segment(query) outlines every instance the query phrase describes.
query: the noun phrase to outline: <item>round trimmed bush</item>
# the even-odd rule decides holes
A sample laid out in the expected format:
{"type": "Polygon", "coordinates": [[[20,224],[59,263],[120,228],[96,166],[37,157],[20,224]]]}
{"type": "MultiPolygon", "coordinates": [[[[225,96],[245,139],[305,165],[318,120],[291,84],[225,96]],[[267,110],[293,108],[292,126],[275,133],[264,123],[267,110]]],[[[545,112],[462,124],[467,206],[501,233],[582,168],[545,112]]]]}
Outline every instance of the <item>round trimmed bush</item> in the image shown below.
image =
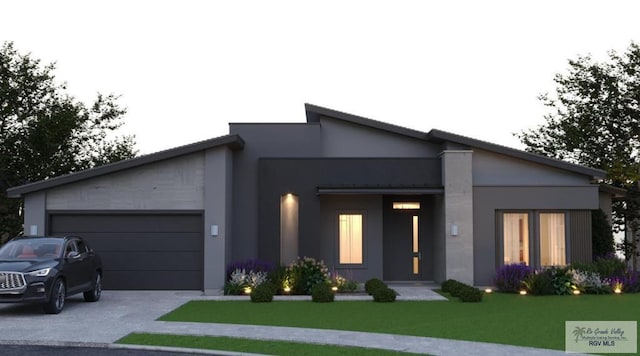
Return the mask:
{"type": "Polygon", "coordinates": [[[382,288],[381,288],[374,290],[372,295],[375,302],[384,302],[382,303],[390,302],[394,302],[396,299],[396,293],[393,289],[386,287],[382,288]]]}
{"type": "Polygon", "coordinates": [[[368,279],[365,283],[365,290],[369,295],[373,295],[374,291],[378,289],[388,288],[386,284],[381,280],[376,278],[368,279]]]}
{"type": "Polygon", "coordinates": [[[323,303],[334,302],[334,294],[332,290],[330,285],[325,283],[316,283],[311,289],[312,302],[323,303]]]}
{"type": "Polygon", "coordinates": [[[481,302],[482,300],[482,292],[477,288],[472,287],[470,286],[466,286],[468,287],[462,289],[460,292],[459,297],[462,303],[463,302],[481,302]]]}
{"type": "Polygon", "coordinates": [[[262,283],[254,288],[251,293],[250,296],[251,301],[255,303],[261,303],[272,302],[275,292],[276,288],[273,284],[269,283],[262,283]]]}

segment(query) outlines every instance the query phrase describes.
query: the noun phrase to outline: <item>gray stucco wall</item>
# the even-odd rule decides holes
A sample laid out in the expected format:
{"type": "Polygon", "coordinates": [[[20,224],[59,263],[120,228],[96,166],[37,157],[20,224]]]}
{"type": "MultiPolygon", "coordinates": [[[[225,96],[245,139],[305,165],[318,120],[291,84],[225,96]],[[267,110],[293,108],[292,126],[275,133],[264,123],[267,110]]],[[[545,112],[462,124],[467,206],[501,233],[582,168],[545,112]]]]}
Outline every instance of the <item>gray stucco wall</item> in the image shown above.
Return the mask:
{"type": "Polygon", "coordinates": [[[47,190],[46,208],[50,210],[129,210],[133,209],[154,210],[204,209],[204,153],[201,152],[185,156],[95,178],[47,190]]]}
{"type": "Polygon", "coordinates": [[[474,254],[475,258],[474,265],[475,275],[474,284],[479,285],[490,285],[497,266],[497,258],[496,254],[498,247],[496,228],[496,210],[520,210],[524,211],[537,210],[547,211],[570,210],[588,210],[597,209],[599,205],[597,184],[589,186],[559,187],[474,187],[473,200],[474,222],[474,254]]]}
{"type": "Polygon", "coordinates": [[[322,128],[321,132],[322,138],[322,155],[326,157],[416,157],[420,158],[437,157],[440,151],[440,146],[423,141],[355,124],[324,117],[320,120],[322,128]]]}
{"type": "MultiPolygon", "coordinates": [[[[234,234],[234,238],[231,244],[231,261],[243,260],[258,257],[258,249],[259,226],[258,217],[258,183],[259,179],[258,164],[259,157],[320,157],[320,124],[230,124],[230,133],[240,135],[246,143],[244,149],[233,152],[233,217],[232,227],[234,234]]],[[[274,209],[278,210],[279,205],[275,205],[274,209]]],[[[301,213],[304,207],[300,205],[301,213]]],[[[275,221],[279,224],[279,218],[275,221]]]]}
{"type": "Polygon", "coordinates": [[[360,281],[365,281],[371,278],[381,278],[383,273],[382,268],[383,253],[382,248],[382,233],[383,229],[382,196],[363,196],[320,196],[321,214],[320,224],[321,234],[320,255],[330,270],[335,269],[341,276],[360,281]],[[364,262],[363,266],[344,267],[339,264],[338,255],[338,234],[337,217],[339,213],[363,213],[365,217],[364,246],[364,262]]]}
{"type": "Polygon", "coordinates": [[[481,185],[502,186],[526,186],[530,185],[541,186],[549,185],[560,186],[565,186],[586,185],[590,183],[590,177],[573,173],[566,171],[495,153],[478,149],[474,149],[473,160],[473,184],[477,186],[481,185]]]}
{"type": "Polygon", "coordinates": [[[232,236],[230,223],[232,182],[232,172],[230,168],[233,153],[226,147],[214,148],[205,152],[204,212],[204,287],[205,293],[215,293],[224,286],[226,265],[228,261],[226,244],[229,244],[232,236]],[[218,226],[218,235],[213,237],[211,229],[213,225],[218,226]]]}

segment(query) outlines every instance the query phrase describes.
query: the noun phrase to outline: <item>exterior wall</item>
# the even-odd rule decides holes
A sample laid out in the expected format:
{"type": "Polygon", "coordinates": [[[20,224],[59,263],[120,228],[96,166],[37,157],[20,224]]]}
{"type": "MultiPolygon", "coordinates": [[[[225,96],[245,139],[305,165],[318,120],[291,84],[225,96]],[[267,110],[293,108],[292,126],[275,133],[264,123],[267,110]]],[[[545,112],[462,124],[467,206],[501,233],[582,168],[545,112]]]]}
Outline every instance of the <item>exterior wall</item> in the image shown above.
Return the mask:
{"type": "Polygon", "coordinates": [[[227,258],[226,253],[226,245],[230,243],[231,234],[230,217],[231,212],[232,172],[230,168],[232,157],[231,151],[226,147],[222,147],[205,151],[205,171],[204,194],[205,209],[204,214],[204,287],[205,293],[215,293],[224,286],[225,280],[227,258]],[[218,236],[213,236],[211,230],[214,225],[218,227],[218,236]]]}
{"type": "Polygon", "coordinates": [[[382,241],[383,222],[382,203],[382,196],[357,195],[352,196],[320,196],[321,213],[320,226],[321,233],[320,242],[320,257],[331,271],[335,269],[339,274],[356,280],[363,281],[372,278],[381,278],[383,274],[382,265],[383,258],[382,241]],[[363,265],[349,268],[342,267],[339,263],[337,215],[342,212],[350,212],[363,212],[365,218],[364,235],[363,265]]]}
{"type": "Polygon", "coordinates": [[[610,224],[611,224],[612,220],[612,197],[610,193],[603,192],[599,192],[599,202],[600,200],[599,209],[600,209],[604,212],[608,219],[610,224]]]}
{"type": "Polygon", "coordinates": [[[549,185],[558,186],[567,186],[586,185],[590,184],[590,177],[569,172],[562,170],[491,152],[477,149],[474,149],[473,160],[473,184],[476,186],[486,185],[495,186],[545,186],[549,185]]]}
{"type": "Polygon", "coordinates": [[[568,234],[569,262],[591,262],[593,257],[592,249],[591,230],[591,211],[585,210],[580,211],[570,211],[567,215],[569,220],[567,224],[568,228],[568,234]]]}
{"type": "Polygon", "coordinates": [[[95,178],[51,189],[47,193],[46,208],[50,210],[129,210],[133,209],[160,210],[204,209],[204,153],[194,154],[95,178]]]}
{"type": "MultiPolygon", "coordinates": [[[[232,226],[234,237],[231,246],[231,261],[258,257],[259,235],[264,234],[263,230],[259,229],[258,206],[259,201],[258,192],[259,179],[258,162],[261,157],[318,157],[320,153],[320,125],[313,124],[230,124],[230,133],[240,135],[246,142],[244,149],[233,152],[233,201],[232,226]]],[[[301,219],[303,219],[305,206],[301,202],[300,209],[301,219]]],[[[295,191],[286,188],[282,194],[295,191]]],[[[271,208],[278,212],[278,203],[271,208]]],[[[279,217],[275,217],[275,222],[279,224],[279,217]]],[[[270,240],[269,244],[278,243],[270,240]]],[[[272,248],[278,248],[278,244],[272,248]]]]}
{"type": "Polygon", "coordinates": [[[25,235],[46,235],[46,221],[46,192],[35,192],[24,197],[24,223],[23,230],[25,235]]]}
{"type": "MultiPolygon", "coordinates": [[[[529,211],[534,210],[550,211],[569,210],[588,210],[597,209],[599,205],[597,185],[586,186],[562,187],[543,187],[539,186],[521,187],[502,187],[474,186],[473,191],[474,232],[476,237],[474,243],[474,254],[475,258],[474,265],[475,273],[474,284],[479,285],[490,285],[496,269],[499,263],[498,259],[499,243],[496,228],[496,211],[513,210],[529,211]]],[[[582,241],[590,240],[591,236],[589,229],[588,238],[585,234],[582,241]]]]}
{"type": "Polygon", "coordinates": [[[445,250],[446,279],[455,279],[465,283],[474,284],[474,224],[473,203],[474,199],[472,185],[472,151],[443,151],[442,156],[442,181],[444,186],[445,250]],[[452,235],[452,226],[456,226],[458,231],[457,236],[452,235]]]}
{"type": "MultiPolygon", "coordinates": [[[[342,185],[348,187],[376,187],[393,185],[413,187],[425,184],[440,185],[440,161],[436,159],[394,159],[382,158],[378,159],[364,158],[304,158],[270,159],[264,158],[259,161],[256,177],[259,177],[257,198],[252,205],[258,215],[257,229],[260,233],[257,243],[258,250],[255,256],[275,262],[280,261],[280,208],[281,197],[289,193],[297,195],[299,199],[299,235],[298,256],[315,256],[321,247],[322,238],[318,225],[321,215],[321,203],[316,189],[320,186],[331,186],[342,185]]],[[[356,202],[359,196],[350,195],[356,202]]],[[[234,230],[234,241],[237,234],[234,230]]]]}
{"type": "Polygon", "coordinates": [[[363,126],[329,118],[324,117],[321,119],[322,131],[322,156],[327,157],[417,157],[422,158],[433,157],[437,157],[440,152],[440,146],[428,143],[422,140],[415,139],[363,126]]]}
{"type": "Polygon", "coordinates": [[[433,278],[435,282],[440,283],[446,280],[446,253],[447,249],[446,245],[445,224],[444,195],[437,195],[433,197],[433,205],[432,203],[433,211],[433,248],[434,252],[433,257],[433,278]]]}

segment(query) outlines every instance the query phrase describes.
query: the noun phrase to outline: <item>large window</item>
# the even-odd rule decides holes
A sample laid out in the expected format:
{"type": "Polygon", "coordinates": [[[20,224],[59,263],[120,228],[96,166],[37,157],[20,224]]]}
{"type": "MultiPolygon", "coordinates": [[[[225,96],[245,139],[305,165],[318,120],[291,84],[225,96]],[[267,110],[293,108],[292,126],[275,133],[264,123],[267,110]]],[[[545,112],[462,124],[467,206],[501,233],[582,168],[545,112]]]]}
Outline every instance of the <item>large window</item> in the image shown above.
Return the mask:
{"type": "Polygon", "coordinates": [[[562,213],[540,213],[540,258],[541,266],[561,266],[566,265],[565,232],[565,215],[562,213]]]}
{"type": "Polygon", "coordinates": [[[363,264],[363,214],[339,214],[339,264],[363,264]]]}
{"type": "Polygon", "coordinates": [[[529,232],[528,213],[506,213],[503,215],[504,257],[504,264],[513,264],[520,263],[529,265],[529,232]]]}

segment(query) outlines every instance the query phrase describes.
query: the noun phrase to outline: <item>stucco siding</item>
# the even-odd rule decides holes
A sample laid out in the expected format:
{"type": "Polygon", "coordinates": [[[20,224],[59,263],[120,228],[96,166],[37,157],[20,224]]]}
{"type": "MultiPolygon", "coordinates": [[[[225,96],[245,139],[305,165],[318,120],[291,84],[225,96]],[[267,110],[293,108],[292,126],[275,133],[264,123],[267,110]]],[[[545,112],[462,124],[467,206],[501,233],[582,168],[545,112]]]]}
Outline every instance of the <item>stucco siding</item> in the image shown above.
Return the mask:
{"type": "MultiPolygon", "coordinates": [[[[261,157],[319,157],[320,143],[320,124],[230,124],[230,133],[239,135],[247,142],[243,150],[233,151],[233,201],[232,226],[234,238],[231,244],[231,261],[242,260],[259,256],[259,243],[263,244],[267,241],[270,257],[271,249],[280,250],[278,245],[270,246],[280,240],[270,240],[271,231],[264,231],[259,229],[258,207],[259,199],[258,195],[259,177],[258,162],[261,157]]],[[[305,213],[301,201],[300,219],[304,219],[305,213]]],[[[274,204],[273,209],[278,210],[279,204],[274,204]]],[[[274,221],[280,223],[276,216],[274,221]]]]}
{"type": "Polygon", "coordinates": [[[204,193],[204,153],[196,153],[187,156],[181,157],[99,177],[52,189],[47,192],[46,206],[47,210],[127,210],[134,209],[157,210],[203,209],[204,193]]]}
{"type": "Polygon", "coordinates": [[[559,185],[563,186],[582,185],[590,184],[590,177],[551,167],[479,149],[474,149],[473,160],[473,185],[480,185],[507,186],[512,185],[559,185]]]}
{"type": "Polygon", "coordinates": [[[563,187],[474,187],[473,200],[474,244],[474,280],[476,285],[490,285],[497,265],[497,257],[496,210],[549,210],[553,211],[564,210],[588,210],[597,209],[599,205],[598,185],[591,186],[563,187]]]}
{"type": "Polygon", "coordinates": [[[383,255],[382,248],[383,215],[382,210],[382,196],[322,196],[320,200],[321,208],[321,240],[320,257],[330,269],[335,269],[341,275],[361,282],[371,278],[381,278],[383,273],[382,268],[383,255]],[[364,213],[364,265],[350,268],[339,265],[338,252],[338,217],[339,213],[364,213]]]}
{"type": "Polygon", "coordinates": [[[437,157],[441,150],[440,146],[420,140],[403,136],[397,134],[386,132],[376,129],[324,117],[321,119],[322,131],[322,155],[325,157],[418,157],[422,158],[431,157],[437,157]]]}

